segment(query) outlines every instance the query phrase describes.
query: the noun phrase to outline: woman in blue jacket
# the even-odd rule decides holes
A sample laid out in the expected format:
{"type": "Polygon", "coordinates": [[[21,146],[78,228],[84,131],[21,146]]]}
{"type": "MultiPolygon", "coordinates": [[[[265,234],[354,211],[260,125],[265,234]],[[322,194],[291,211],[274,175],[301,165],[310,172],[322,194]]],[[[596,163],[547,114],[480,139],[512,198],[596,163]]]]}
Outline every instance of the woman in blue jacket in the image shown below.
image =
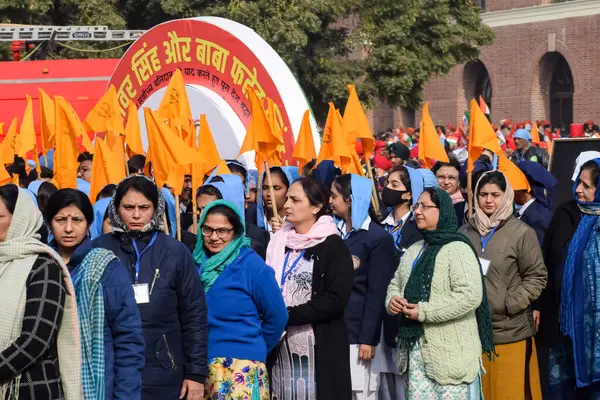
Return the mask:
{"type": "Polygon", "coordinates": [[[238,206],[228,200],[215,200],[205,207],[199,222],[198,241],[194,254],[199,270],[200,279],[207,294],[209,334],[209,374],[205,387],[205,399],[238,398],[265,400],[269,399],[269,382],[266,365],[267,354],[276,346],[286,325],[288,313],[272,269],[250,247],[250,241],[245,236],[245,219],[238,206]]]}
{"type": "Polygon", "coordinates": [[[74,285],[81,330],[83,391],[85,400],[141,399],[142,372],[144,365],[144,340],[142,334],[141,322],[132,287],[128,283],[126,269],[112,252],[102,249],[93,249],[87,234],[94,218],[91,202],[84,193],[74,189],[63,189],[52,195],[45,208],[45,219],[54,238],[51,244],[67,264],[74,285]]]}
{"type": "Polygon", "coordinates": [[[162,232],[165,203],[160,191],[153,181],[143,176],[132,176],[120,182],[108,210],[114,232],[94,239],[94,247],[106,248],[114,252],[128,270],[129,282],[133,285],[142,320],[142,326],[145,343],[145,365],[143,373],[142,396],[144,400],[178,399],[187,396],[186,400],[198,400],[202,398],[204,389],[203,384],[208,373],[207,364],[207,350],[208,330],[206,320],[206,306],[204,292],[198,278],[194,259],[185,245],[162,232]]]}
{"type": "Polygon", "coordinates": [[[375,355],[375,350],[380,341],[386,288],[393,276],[397,266],[393,238],[370,215],[372,180],[357,175],[345,174],[336,178],[331,187],[330,206],[343,239],[352,256],[355,272],[353,290],[345,314],[349,337],[352,374],[352,388],[355,399],[369,399],[378,391],[377,373],[371,369],[371,361],[375,355]]]}

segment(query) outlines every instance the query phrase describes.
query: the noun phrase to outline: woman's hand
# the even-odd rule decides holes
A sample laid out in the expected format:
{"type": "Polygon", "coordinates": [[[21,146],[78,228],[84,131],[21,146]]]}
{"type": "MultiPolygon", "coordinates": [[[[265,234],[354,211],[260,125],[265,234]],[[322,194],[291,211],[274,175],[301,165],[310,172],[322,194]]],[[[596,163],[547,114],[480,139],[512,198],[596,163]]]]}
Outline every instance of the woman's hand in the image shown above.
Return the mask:
{"type": "Polygon", "coordinates": [[[416,320],[418,320],[418,304],[413,304],[407,303],[404,308],[403,313],[407,319],[416,320]]]}
{"type": "Polygon", "coordinates": [[[284,225],[284,221],[278,216],[274,216],[269,220],[273,233],[275,233],[280,230],[283,226],[284,225]]]}
{"type": "Polygon", "coordinates": [[[361,360],[368,361],[374,358],[375,354],[375,346],[368,345],[364,344],[360,344],[359,349],[358,359],[361,360]]]}
{"type": "Polygon", "coordinates": [[[409,303],[403,298],[399,296],[393,296],[390,301],[388,305],[388,309],[389,313],[393,315],[397,315],[403,312],[405,305],[409,303]]]}
{"type": "Polygon", "coordinates": [[[188,400],[202,400],[204,397],[204,385],[200,383],[190,380],[185,379],[183,383],[180,395],[180,399],[186,398],[188,400]]]}

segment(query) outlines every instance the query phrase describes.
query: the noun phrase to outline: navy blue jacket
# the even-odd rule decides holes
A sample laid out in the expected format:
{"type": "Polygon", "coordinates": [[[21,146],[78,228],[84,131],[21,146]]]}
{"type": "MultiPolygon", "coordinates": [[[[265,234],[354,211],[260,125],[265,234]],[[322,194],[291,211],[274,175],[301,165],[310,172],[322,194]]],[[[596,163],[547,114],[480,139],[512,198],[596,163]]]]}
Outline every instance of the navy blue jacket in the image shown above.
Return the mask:
{"type": "MultiPolygon", "coordinates": [[[[105,399],[110,400],[137,400],[141,399],[142,373],[144,366],[144,340],[140,316],[135,300],[133,289],[128,279],[127,271],[120,261],[115,259],[108,264],[101,278],[101,283],[103,291],[105,315],[104,334],[105,368],[105,399]]],[[[77,270],[85,257],[92,249],[92,241],[86,238],[73,253],[67,266],[72,274],[78,274],[77,270]]]]}
{"type": "Polygon", "coordinates": [[[398,265],[393,240],[387,231],[372,221],[369,226],[369,231],[361,230],[351,233],[345,242],[353,259],[355,272],[352,293],[345,312],[346,323],[348,330],[350,344],[367,344],[375,347],[380,340],[385,298],[387,289],[398,265]]]}
{"type": "MultiPolygon", "coordinates": [[[[149,304],[138,304],[142,320],[143,333],[146,345],[145,352],[146,361],[143,373],[142,396],[144,400],[153,400],[178,399],[184,378],[203,383],[208,374],[207,357],[208,328],[207,323],[207,310],[204,292],[199,279],[194,259],[186,246],[159,231],[156,241],[142,256],[139,273],[139,284],[148,283],[149,290],[154,282],[149,304]]],[[[120,233],[112,233],[100,237],[94,240],[94,246],[112,250],[128,269],[129,275],[129,284],[134,283],[136,257],[130,234],[120,233]]],[[[136,243],[140,251],[147,246],[155,232],[135,233],[136,243]]]]}
{"type": "Polygon", "coordinates": [[[543,244],[546,231],[553,215],[552,210],[538,201],[533,201],[526,209],[522,216],[519,217],[520,220],[528,225],[535,230],[540,246],[543,244]]]}
{"type": "MultiPolygon", "coordinates": [[[[399,261],[406,250],[415,243],[423,239],[422,233],[418,229],[414,220],[411,217],[403,226],[401,230],[400,251],[396,251],[394,274],[399,264],[399,261]]],[[[396,348],[396,339],[399,328],[399,316],[393,316],[385,312],[384,315],[384,321],[383,326],[385,343],[390,347],[396,348]]],[[[386,285],[386,290],[393,277],[393,273],[389,278],[386,285]]]]}

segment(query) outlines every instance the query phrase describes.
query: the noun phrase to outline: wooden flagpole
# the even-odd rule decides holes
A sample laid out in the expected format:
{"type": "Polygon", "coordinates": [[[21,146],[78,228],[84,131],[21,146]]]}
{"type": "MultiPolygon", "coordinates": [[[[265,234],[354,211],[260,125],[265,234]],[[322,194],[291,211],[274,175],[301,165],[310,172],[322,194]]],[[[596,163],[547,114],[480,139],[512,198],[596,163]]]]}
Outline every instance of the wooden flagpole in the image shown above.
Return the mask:
{"type": "Polygon", "coordinates": [[[269,187],[269,191],[271,199],[271,204],[274,218],[275,217],[279,217],[277,208],[275,200],[275,195],[271,177],[270,169],[268,161],[265,164],[266,171],[267,183],[269,187]]]}
{"type": "Polygon", "coordinates": [[[472,180],[472,172],[468,172],[467,179],[468,202],[468,215],[469,219],[472,218],[473,214],[473,201],[472,180]]]}
{"type": "Polygon", "coordinates": [[[372,182],[372,186],[371,201],[373,205],[376,214],[380,214],[378,198],[376,190],[375,183],[372,171],[370,160],[366,159],[367,170],[367,174],[371,181],[372,182]]]}
{"type": "Polygon", "coordinates": [[[176,224],[176,237],[178,241],[181,241],[181,234],[180,213],[180,204],[179,195],[175,195],[175,204],[176,224]]]}

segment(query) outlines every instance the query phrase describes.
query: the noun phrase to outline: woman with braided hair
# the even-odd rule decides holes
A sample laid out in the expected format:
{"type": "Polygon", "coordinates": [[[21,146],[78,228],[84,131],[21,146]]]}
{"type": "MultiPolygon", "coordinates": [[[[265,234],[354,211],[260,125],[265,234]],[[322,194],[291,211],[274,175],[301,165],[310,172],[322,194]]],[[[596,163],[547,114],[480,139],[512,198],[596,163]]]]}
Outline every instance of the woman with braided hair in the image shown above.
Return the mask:
{"type": "Polygon", "coordinates": [[[386,302],[388,313],[400,316],[399,329],[397,338],[399,366],[400,372],[407,372],[408,378],[407,398],[438,398],[471,399],[481,398],[480,369],[482,352],[491,357],[494,349],[492,329],[481,268],[478,258],[469,241],[465,236],[456,232],[457,222],[451,198],[443,189],[427,187],[413,206],[417,226],[425,239],[416,243],[407,250],[388,288],[386,302]]]}

